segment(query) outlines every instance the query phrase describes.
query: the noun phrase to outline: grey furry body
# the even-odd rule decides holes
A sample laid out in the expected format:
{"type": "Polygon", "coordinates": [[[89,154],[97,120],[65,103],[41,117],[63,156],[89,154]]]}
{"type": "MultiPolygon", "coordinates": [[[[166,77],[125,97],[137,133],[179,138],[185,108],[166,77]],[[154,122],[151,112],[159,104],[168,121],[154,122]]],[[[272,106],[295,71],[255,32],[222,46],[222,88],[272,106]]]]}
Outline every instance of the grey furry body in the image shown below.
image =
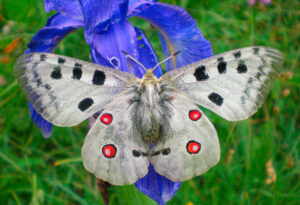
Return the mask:
{"type": "Polygon", "coordinates": [[[171,93],[174,92],[175,89],[167,83],[161,83],[151,71],[145,74],[143,79],[135,83],[135,85],[128,89],[128,93],[133,96],[129,103],[132,108],[132,119],[136,128],[139,132],[144,141],[148,144],[156,143],[159,140],[166,135],[169,120],[173,109],[172,102],[173,97],[171,93]]]}

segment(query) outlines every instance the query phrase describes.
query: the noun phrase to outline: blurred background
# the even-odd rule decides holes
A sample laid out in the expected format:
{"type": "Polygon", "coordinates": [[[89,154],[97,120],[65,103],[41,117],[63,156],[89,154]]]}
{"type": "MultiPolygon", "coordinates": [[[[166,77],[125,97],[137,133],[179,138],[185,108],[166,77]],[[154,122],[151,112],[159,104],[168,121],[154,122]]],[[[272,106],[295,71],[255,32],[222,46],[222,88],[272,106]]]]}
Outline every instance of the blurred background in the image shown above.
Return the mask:
{"type": "MultiPolygon", "coordinates": [[[[300,55],[300,2],[296,0],[274,0],[269,6],[259,2],[251,7],[246,0],[216,0],[212,1],[196,0],[164,0],[163,2],[183,7],[196,19],[199,27],[205,36],[211,43],[215,54],[234,49],[254,45],[259,45],[277,48],[284,54],[284,64],[262,108],[250,119],[239,122],[228,122],[209,111],[205,111],[218,131],[221,148],[221,158],[220,163],[203,175],[183,183],[178,191],[168,204],[287,204],[300,204],[300,165],[299,161],[300,135],[299,115],[300,77],[299,67],[300,55]]],[[[13,66],[15,61],[26,49],[26,45],[37,31],[44,26],[48,18],[56,12],[45,13],[42,0],[0,0],[0,166],[0,204],[103,204],[95,178],[84,169],[80,157],[82,144],[88,128],[87,121],[75,127],[69,128],[54,127],[52,135],[49,139],[44,139],[40,131],[30,118],[25,96],[15,80],[13,66]]],[[[89,61],[89,49],[83,38],[83,29],[79,29],[77,33],[72,33],[59,44],[55,53],[89,61]]],[[[157,204],[138,191],[134,185],[121,187],[115,186],[108,188],[110,204],[157,204]]],[[[142,29],[149,38],[161,60],[163,58],[157,33],[144,21],[137,19],[131,19],[132,23],[142,29]]]]}

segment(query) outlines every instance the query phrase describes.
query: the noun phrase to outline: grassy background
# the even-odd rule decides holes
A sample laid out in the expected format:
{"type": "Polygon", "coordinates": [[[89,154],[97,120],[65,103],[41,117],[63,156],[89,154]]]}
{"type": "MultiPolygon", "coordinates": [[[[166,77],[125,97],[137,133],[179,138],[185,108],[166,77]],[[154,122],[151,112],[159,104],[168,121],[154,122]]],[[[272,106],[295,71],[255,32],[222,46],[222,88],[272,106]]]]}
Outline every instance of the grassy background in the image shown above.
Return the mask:
{"type": "MultiPolygon", "coordinates": [[[[166,0],[165,2],[181,6],[187,9],[197,21],[200,29],[211,42],[215,53],[251,45],[263,45],[273,47],[282,51],[284,56],[284,66],[262,108],[250,119],[239,122],[228,122],[208,111],[208,115],[217,128],[221,146],[221,162],[204,175],[183,183],[180,189],[168,204],[300,204],[300,181],[299,144],[300,140],[299,123],[299,97],[300,77],[299,68],[300,54],[299,50],[300,40],[300,3],[296,0],[274,0],[271,5],[258,4],[252,8],[248,6],[246,0],[209,1],[175,0],[166,0]]],[[[53,13],[45,14],[42,0],[0,0],[0,165],[0,204],[103,204],[94,177],[84,170],[80,157],[81,146],[87,131],[87,122],[72,128],[55,128],[50,139],[44,139],[30,118],[25,97],[14,77],[13,66],[16,57],[22,54],[31,38],[53,13]]],[[[110,204],[157,204],[139,192],[133,186],[109,187],[110,204]]],[[[57,48],[55,52],[69,56],[89,60],[89,49],[86,45],[80,30],[68,36],[57,48]]],[[[142,21],[133,19],[132,22],[141,27],[152,41],[155,48],[162,57],[156,32],[142,21]]]]}

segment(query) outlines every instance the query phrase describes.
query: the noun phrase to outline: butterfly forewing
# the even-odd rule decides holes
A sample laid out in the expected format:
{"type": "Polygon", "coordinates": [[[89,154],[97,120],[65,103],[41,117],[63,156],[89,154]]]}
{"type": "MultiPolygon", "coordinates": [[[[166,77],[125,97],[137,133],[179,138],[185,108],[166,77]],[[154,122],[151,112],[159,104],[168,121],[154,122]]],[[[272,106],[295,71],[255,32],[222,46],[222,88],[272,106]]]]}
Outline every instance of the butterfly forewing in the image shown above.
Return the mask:
{"type": "Polygon", "coordinates": [[[134,81],[134,76],[124,72],[86,62],[80,60],[48,53],[30,53],[22,56],[18,59],[15,65],[15,73],[19,83],[25,92],[29,100],[37,111],[46,119],[56,125],[61,126],[72,126],[79,123],[96,112],[104,108],[106,104],[110,102],[114,96],[122,92],[129,82],[134,81]]]}
{"type": "Polygon", "coordinates": [[[132,114],[135,111],[129,105],[131,97],[130,95],[122,95],[114,99],[112,103],[105,109],[101,113],[90,130],[85,140],[82,150],[82,157],[85,168],[97,177],[114,185],[132,184],[133,183],[147,174],[149,165],[148,156],[148,148],[146,144],[142,139],[141,135],[138,131],[133,123],[132,114]]]}
{"type": "Polygon", "coordinates": [[[202,111],[198,107],[183,96],[177,93],[173,93],[174,99],[170,102],[171,106],[170,120],[163,125],[163,130],[160,141],[152,148],[150,155],[151,162],[158,173],[173,181],[185,181],[201,174],[205,172],[219,161],[220,157],[220,150],[218,137],[214,127],[202,111]]]}
{"type": "Polygon", "coordinates": [[[263,47],[248,47],[227,52],[186,66],[169,72],[162,77],[162,81],[165,80],[172,83],[175,87],[183,92],[193,102],[209,109],[228,120],[241,120],[247,118],[256,112],[263,102],[265,96],[268,92],[270,88],[272,79],[276,73],[275,69],[277,65],[281,63],[282,57],[280,52],[274,49],[263,47]]]}

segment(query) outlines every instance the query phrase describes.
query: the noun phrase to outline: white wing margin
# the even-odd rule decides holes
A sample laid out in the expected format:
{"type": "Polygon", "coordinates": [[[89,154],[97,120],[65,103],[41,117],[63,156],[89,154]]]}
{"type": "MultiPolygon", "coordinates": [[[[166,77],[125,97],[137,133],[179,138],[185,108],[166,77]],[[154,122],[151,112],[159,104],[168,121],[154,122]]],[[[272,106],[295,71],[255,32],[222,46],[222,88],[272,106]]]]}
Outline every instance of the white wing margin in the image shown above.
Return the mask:
{"type": "Polygon", "coordinates": [[[282,56],[280,52],[274,49],[265,47],[249,47],[231,51],[211,57],[169,72],[162,76],[161,81],[167,80],[169,82],[173,82],[173,86],[180,90],[184,93],[195,103],[209,109],[227,120],[232,121],[243,120],[253,115],[262,104],[265,96],[270,90],[272,80],[276,74],[276,68],[282,61],[282,56]]]}
{"type": "Polygon", "coordinates": [[[25,92],[28,99],[32,104],[37,112],[41,114],[45,119],[58,126],[74,126],[100,110],[113,99],[113,97],[121,92],[126,87],[128,82],[134,80],[134,76],[124,72],[72,58],[48,53],[29,53],[18,58],[15,64],[15,75],[20,85],[25,92]]]}

